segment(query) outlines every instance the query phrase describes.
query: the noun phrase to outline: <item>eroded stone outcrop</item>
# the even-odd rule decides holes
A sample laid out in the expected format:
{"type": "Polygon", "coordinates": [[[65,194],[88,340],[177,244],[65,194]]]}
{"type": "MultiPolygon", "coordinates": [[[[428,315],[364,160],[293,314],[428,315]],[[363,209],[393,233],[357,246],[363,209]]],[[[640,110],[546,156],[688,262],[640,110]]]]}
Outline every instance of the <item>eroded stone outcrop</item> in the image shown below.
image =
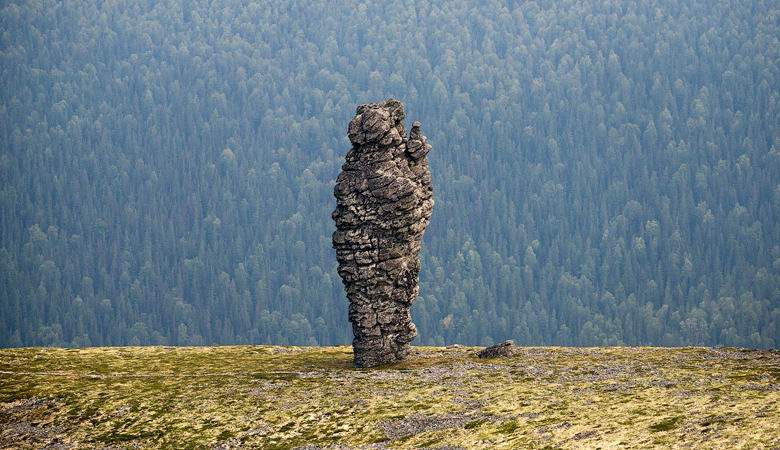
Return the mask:
{"type": "Polygon", "coordinates": [[[433,206],[432,181],[426,156],[431,148],[421,131],[419,122],[414,122],[407,138],[404,127],[404,106],[400,101],[392,99],[383,102],[360,105],[348,128],[348,136],[353,145],[348,153],[334,190],[338,205],[332,215],[337,229],[332,238],[339,265],[338,271],[344,283],[349,301],[349,319],[353,326],[355,366],[369,367],[401,360],[407,355],[410,343],[417,334],[411,319],[410,308],[418,294],[419,254],[424,231],[430,219],[433,206]]]}

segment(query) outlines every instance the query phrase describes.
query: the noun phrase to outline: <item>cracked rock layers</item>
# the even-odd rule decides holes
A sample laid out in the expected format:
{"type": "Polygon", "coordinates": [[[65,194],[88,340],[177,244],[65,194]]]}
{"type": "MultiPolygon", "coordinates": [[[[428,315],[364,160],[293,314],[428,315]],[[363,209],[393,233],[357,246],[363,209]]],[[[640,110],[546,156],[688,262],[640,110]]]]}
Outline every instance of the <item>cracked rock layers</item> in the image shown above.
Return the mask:
{"type": "Polygon", "coordinates": [[[416,335],[416,328],[411,319],[410,308],[418,294],[419,254],[424,231],[430,220],[433,204],[432,180],[426,156],[431,148],[421,131],[419,122],[414,122],[407,138],[404,127],[404,104],[397,100],[390,99],[383,102],[360,105],[348,128],[348,136],[352,144],[333,191],[338,204],[332,215],[337,229],[333,235],[333,243],[339,264],[338,272],[344,283],[350,303],[348,316],[354,331],[353,345],[356,367],[368,367],[400,361],[407,355],[410,343],[416,335]]]}

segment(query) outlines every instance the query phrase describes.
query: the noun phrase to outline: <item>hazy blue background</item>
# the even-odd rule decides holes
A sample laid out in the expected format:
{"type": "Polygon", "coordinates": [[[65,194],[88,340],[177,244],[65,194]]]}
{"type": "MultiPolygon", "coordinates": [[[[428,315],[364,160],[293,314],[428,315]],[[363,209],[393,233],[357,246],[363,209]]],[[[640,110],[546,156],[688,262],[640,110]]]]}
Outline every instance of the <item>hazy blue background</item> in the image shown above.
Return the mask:
{"type": "Polygon", "coordinates": [[[423,344],[487,344],[510,337],[522,344],[607,345],[617,344],[779,346],[780,336],[780,5],[775,0],[497,1],[241,1],[173,0],[159,1],[13,0],[0,2],[0,340],[1,346],[236,343],[329,344],[350,342],[346,302],[330,245],[333,182],[348,147],[345,128],[358,103],[394,96],[406,102],[409,120],[419,119],[434,148],[429,156],[438,201],[425,240],[421,295],[413,311],[423,344]]]}

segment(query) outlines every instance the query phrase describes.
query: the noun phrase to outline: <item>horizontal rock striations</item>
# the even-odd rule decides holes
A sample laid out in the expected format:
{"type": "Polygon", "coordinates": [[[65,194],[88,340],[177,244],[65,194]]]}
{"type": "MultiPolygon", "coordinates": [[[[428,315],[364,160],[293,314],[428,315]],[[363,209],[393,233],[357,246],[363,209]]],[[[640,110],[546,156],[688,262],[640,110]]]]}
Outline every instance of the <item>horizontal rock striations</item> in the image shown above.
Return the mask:
{"type": "Polygon", "coordinates": [[[333,243],[339,264],[338,271],[344,283],[350,303],[348,316],[354,331],[353,349],[356,367],[368,367],[399,361],[407,355],[410,343],[417,334],[411,319],[410,308],[418,293],[419,253],[424,231],[430,219],[433,206],[432,180],[426,156],[431,147],[421,132],[419,122],[414,122],[407,138],[404,127],[404,106],[400,101],[391,99],[383,102],[360,105],[348,128],[348,136],[353,146],[348,153],[334,190],[338,205],[332,215],[337,229],[333,235],[333,243]]]}

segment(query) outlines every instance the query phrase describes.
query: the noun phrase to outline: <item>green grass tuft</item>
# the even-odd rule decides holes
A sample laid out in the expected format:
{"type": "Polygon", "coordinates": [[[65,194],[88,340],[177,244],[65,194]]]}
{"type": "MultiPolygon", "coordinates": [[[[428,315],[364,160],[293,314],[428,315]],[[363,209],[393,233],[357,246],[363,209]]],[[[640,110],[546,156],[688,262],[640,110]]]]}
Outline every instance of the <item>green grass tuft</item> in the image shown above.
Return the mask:
{"type": "Polygon", "coordinates": [[[683,418],[679,416],[671,417],[654,424],[649,427],[652,432],[657,432],[668,431],[677,427],[679,423],[683,418]]]}

